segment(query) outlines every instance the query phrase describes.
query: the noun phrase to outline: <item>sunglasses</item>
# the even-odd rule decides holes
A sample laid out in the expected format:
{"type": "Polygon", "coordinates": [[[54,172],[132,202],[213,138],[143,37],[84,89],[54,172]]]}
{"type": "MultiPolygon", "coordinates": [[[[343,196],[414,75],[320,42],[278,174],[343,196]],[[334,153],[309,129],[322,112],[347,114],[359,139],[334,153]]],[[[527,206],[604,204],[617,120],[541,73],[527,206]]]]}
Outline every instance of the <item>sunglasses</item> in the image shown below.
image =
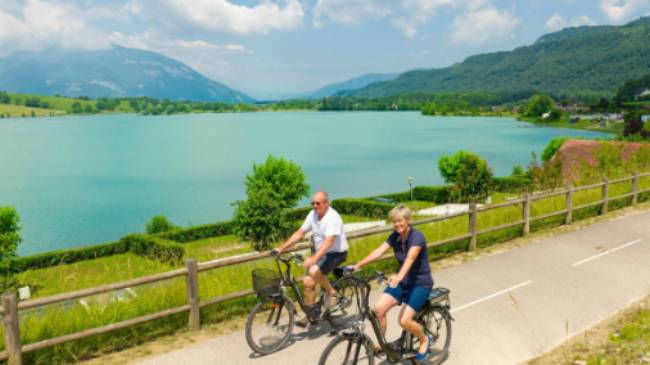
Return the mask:
{"type": "Polygon", "coordinates": [[[323,202],[312,201],[311,204],[313,206],[319,206],[325,203],[323,202]]]}

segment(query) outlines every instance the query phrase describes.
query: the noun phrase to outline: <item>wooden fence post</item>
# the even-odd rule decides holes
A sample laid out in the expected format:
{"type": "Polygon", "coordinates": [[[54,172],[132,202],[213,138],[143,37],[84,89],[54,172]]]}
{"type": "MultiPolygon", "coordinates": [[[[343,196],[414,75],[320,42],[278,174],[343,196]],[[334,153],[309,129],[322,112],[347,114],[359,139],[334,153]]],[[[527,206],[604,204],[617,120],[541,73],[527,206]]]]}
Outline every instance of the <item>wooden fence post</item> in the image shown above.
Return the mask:
{"type": "Polygon", "coordinates": [[[638,176],[637,172],[634,172],[632,179],[632,205],[636,205],[638,201],[638,176]]]}
{"type": "Polygon", "coordinates": [[[605,176],[603,179],[602,194],[601,194],[603,201],[601,212],[602,215],[607,214],[608,210],[608,204],[609,198],[608,189],[609,183],[608,185],[608,180],[605,176]]]}
{"type": "Polygon", "coordinates": [[[17,306],[17,299],[15,293],[6,293],[2,295],[2,306],[4,310],[3,318],[5,345],[5,349],[8,354],[8,365],[21,365],[22,361],[20,337],[19,318],[17,306]]]}
{"type": "Polygon", "coordinates": [[[524,198],[523,207],[523,215],[524,223],[522,235],[525,236],[529,234],[530,230],[530,217],[531,199],[531,195],[530,193],[526,193],[524,198]]]}
{"type": "Polygon", "coordinates": [[[468,249],[470,251],[475,251],[477,243],[477,206],[475,202],[471,202],[469,205],[470,212],[469,213],[469,232],[471,236],[468,249]]]}
{"type": "Polygon", "coordinates": [[[188,296],[187,301],[190,307],[188,326],[190,331],[195,331],[200,329],[200,306],[198,286],[198,266],[196,261],[193,257],[186,260],[187,274],[187,294],[188,296]]]}
{"type": "Polygon", "coordinates": [[[565,220],[565,224],[569,225],[572,224],[573,216],[573,187],[571,184],[567,184],[566,187],[567,192],[566,197],[566,207],[567,211],[565,220]]]}

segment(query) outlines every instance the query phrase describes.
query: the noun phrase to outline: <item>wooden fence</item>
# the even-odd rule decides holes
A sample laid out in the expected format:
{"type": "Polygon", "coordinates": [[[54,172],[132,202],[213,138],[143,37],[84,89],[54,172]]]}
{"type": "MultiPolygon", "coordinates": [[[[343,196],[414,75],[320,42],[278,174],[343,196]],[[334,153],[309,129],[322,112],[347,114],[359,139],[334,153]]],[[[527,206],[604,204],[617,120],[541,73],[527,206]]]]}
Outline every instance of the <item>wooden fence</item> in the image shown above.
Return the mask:
{"type": "MultiPolygon", "coordinates": [[[[22,365],[22,354],[43,349],[60,344],[121,329],[188,311],[188,328],[192,331],[197,330],[201,327],[200,308],[253,294],[253,289],[245,290],[203,300],[199,299],[199,288],[198,273],[219,268],[265,259],[270,256],[269,252],[263,253],[252,253],[230,258],[225,258],[201,263],[197,263],[195,259],[187,259],[185,268],[116,283],[41,298],[18,302],[15,293],[5,293],[1,299],[0,314],[3,318],[5,350],[0,353],[0,361],[8,360],[8,365],[22,365]],[[187,303],[181,306],[103,326],[27,344],[21,344],[20,338],[19,311],[39,307],[127,288],[131,288],[175,278],[186,277],[187,303]]],[[[463,240],[469,240],[468,251],[476,250],[477,236],[522,225],[522,235],[529,235],[531,222],[563,215],[565,224],[572,224],[574,211],[592,207],[600,207],[600,214],[606,214],[612,201],[631,197],[631,205],[637,204],[639,194],[650,192],[650,189],[639,190],[638,185],[639,178],[650,176],[650,172],[646,174],[635,174],[631,177],[612,180],[603,179],[601,183],[577,187],[567,185],[564,189],[542,194],[525,194],[522,198],[494,205],[479,207],[470,203],[468,211],[440,217],[434,217],[416,221],[413,225],[429,224],[463,216],[468,216],[468,233],[439,241],[428,243],[428,247],[435,247],[463,240]],[[523,219],[505,224],[480,230],[476,229],[480,212],[521,205],[523,219]],[[533,201],[566,195],[565,209],[538,216],[531,216],[531,206],[533,201]],[[576,191],[601,188],[601,199],[592,203],[574,206],[573,197],[576,191]],[[608,191],[610,185],[631,182],[631,193],[610,197],[608,191]]],[[[391,227],[377,227],[360,231],[352,232],[347,235],[350,240],[393,231],[391,227]]],[[[304,242],[296,246],[290,251],[297,251],[309,248],[311,244],[304,242]]],[[[380,260],[392,259],[392,254],[386,254],[380,260]]]]}

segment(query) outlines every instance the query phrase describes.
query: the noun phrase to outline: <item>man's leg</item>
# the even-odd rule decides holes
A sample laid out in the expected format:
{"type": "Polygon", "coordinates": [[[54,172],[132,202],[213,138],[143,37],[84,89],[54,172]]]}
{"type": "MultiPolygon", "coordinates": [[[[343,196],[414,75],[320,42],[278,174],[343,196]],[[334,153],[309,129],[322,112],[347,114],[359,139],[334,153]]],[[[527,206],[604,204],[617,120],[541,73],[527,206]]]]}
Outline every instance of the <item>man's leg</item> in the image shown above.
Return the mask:
{"type": "MultiPolygon", "coordinates": [[[[309,305],[313,305],[315,300],[315,290],[316,282],[313,278],[312,276],[306,276],[303,280],[305,299],[305,304],[309,305]]],[[[310,271],[311,273],[311,268],[310,271]]]]}
{"type": "MultiPolygon", "coordinates": [[[[334,289],[326,275],[322,273],[318,265],[312,265],[309,270],[310,278],[316,283],[320,285],[327,294],[332,295],[336,294],[336,290],[334,289]]],[[[312,294],[313,296],[313,291],[312,294]]]]}

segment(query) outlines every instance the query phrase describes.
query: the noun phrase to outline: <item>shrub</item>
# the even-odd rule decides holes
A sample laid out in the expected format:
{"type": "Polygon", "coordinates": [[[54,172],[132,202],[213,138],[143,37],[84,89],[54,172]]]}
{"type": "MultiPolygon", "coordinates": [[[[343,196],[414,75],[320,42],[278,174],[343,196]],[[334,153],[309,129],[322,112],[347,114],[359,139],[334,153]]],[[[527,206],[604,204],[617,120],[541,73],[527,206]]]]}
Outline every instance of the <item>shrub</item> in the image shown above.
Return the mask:
{"type": "Polygon", "coordinates": [[[132,234],[122,238],[120,241],[132,252],[138,255],[154,260],[175,265],[181,263],[184,255],[184,247],[179,243],[152,236],[148,236],[140,234],[132,234]]]}
{"type": "Polygon", "coordinates": [[[481,200],[489,195],[493,173],[486,160],[482,159],[477,155],[473,153],[465,151],[460,151],[455,154],[450,156],[442,156],[438,162],[440,173],[447,182],[455,183],[453,189],[454,197],[462,201],[470,200],[475,201],[481,200]]]}
{"type": "Polygon", "coordinates": [[[452,185],[446,185],[444,186],[417,186],[413,188],[414,198],[416,200],[433,202],[437,204],[442,204],[448,202],[452,199],[452,185]]]}
{"type": "Polygon", "coordinates": [[[493,190],[499,192],[519,192],[529,190],[532,183],[531,179],[525,175],[523,176],[499,177],[493,177],[491,185],[493,190]]]}
{"type": "Polygon", "coordinates": [[[246,176],[245,182],[247,193],[263,190],[272,195],[274,199],[281,203],[282,208],[289,208],[295,206],[302,197],[306,196],[309,190],[305,176],[300,166],[291,161],[269,155],[264,163],[259,165],[254,164],[252,174],[246,176]]]}
{"type": "Polygon", "coordinates": [[[62,264],[66,264],[125,253],[130,250],[126,242],[119,241],[117,242],[106,243],[102,244],[71,249],[53,251],[24,257],[19,257],[14,263],[12,267],[14,272],[44,268],[62,264]]]}
{"type": "Polygon", "coordinates": [[[384,203],[366,199],[359,199],[345,198],[343,199],[336,199],[331,202],[331,205],[338,213],[343,214],[361,216],[375,218],[386,219],[388,212],[395,206],[392,204],[384,203]]]}
{"type": "Polygon", "coordinates": [[[9,206],[0,207],[0,289],[3,293],[7,289],[13,286],[13,278],[12,265],[17,256],[16,252],[18,244],[22,241],[19,232],[21,228],[19,223],[20,219],[18,214],[14,208],[9,206]]]}
{"type": "Polygon", "coordinates": [[[182,243],[189,242],[212,237],[227,235],[235,233],[235,224],[231,221],[222,221],[224,222],[219,222],[185,228],[177,228],[173,230],[158,234],[157,237],[182,243]]]}
{"type": "Polygon", "coordinates": [[[174,224],[169,221],[166,216],[160,214],[152,217],[151,221],[147,224],[146,229],[147,234],[156,234],[170,231],[176,228],[174,224]]]}
{"type": "Polygon", "coordinates": [[[542,153],[541,158],[543,162],[548,162],[569,138],[570,137],[563,136],[561,137],[556,137],[551,140],[542,153]]]}
{"type": "Polygon", "coordinates": [[[252,242],[255,249],[259,251],[265,250],[270,248],[272,243],[280,240],[288,235],[293,227],[288,217],[288,210],[275,198],[275,194],[265,189],[260,190],[249,191],[247,200],[235,202],[234,223],[235,221],[235,231],[238,236],[244,240],[248,240],[252,242]]]}

